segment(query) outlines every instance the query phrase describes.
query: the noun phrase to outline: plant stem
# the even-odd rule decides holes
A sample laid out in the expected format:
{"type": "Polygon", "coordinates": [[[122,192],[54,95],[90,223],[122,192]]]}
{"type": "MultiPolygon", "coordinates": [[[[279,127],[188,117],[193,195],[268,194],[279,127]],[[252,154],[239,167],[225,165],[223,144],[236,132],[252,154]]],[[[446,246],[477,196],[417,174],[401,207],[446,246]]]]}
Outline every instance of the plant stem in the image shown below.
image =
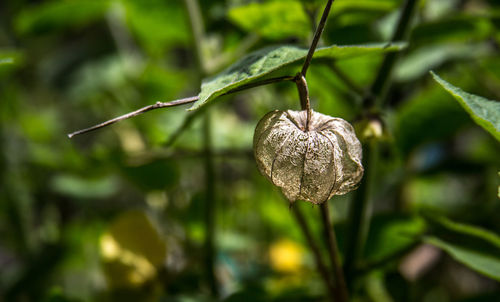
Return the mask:
{"type": "MultiPolygon", "coordinates": [[[[384,105],[385,97],[389,85],[393,69],[400,53],[398,52],[388,52],[385,56],[380,68],[377,76],[370,89],[370,92],[363,101],[365,108],[375,107],[375,109],[379,109],[384,105]]],[[[406,0],[395,31],[392,37],[391,42],[401,41],[407,35],[414,11],[418,0],[406,0]]]]}
{"type": "Polygon", "coordinates": [[[206,235],[205,240],[205,267],[210,290],[213,296],[218,296],[218,288],[215,273],[215,266],[216,252],[214,243],[215,235],[215,223],[216,195],[215,191],[216,181],[215,183],[216,176],[213,157],[211,112],[207,111],[204,115],[203,126],[203,138],[204,158],[205,180],[205,218],[206,235]]]}
{"type": "Polygon", "coordinates": [[[123,120],[136,116],[149,111],[161,108],[170,107],[186,104],[194,102],[198,100],[198,96],[189,97],[169,102],[158,102],[152,105],[149,105],[132,112],[126,114],[104,122],[97,125],[68,134],[68,137],[71,138],[76,135],[90,132],[110,125],[123,120]]]}
{"type": "MultiPolygon", "coordinates": [[[[199,98],[198,95],[186,98],[180,99],[168,102],[158,102],[152,105],[149,105],[132,112],[123,115],[112,119],[91,127],[76,131],[67,135],[70,139],[74,136],[86,133],[111,125],[115,123],[129,118],[134,117],[149,111],[168,107],[172,107],[196,102],[199,98]]],[[[233,89],[223,94],[226,95],[249,89],[260,86],[283,81],[295,81],[295,76],[283,76],[281,77],[271,78],[261,81],[247,84],[233,89]]],[[[170,141],[165,145],[170,146],[175,140],[181,132],[188,128],[188,127],[194,119],[194,115],[203,111],[199,110],[194,113],[185,119],[185,121],[181,127],[172,135],[170,141]]]]}
{"type": "MultiPolygon", "coordinates": [[[[205,243],[204,242],[205,250],[204,261],[205,271],[210,291],[213,297],[217,297],[219,293],[215,269],[216,256],[217,254],[214,241],[215,237],[216,191],[215,193],[216,179],[213,156],[211,112],[208,110],[204,110],[204,121],[202,131],[204,155],[205,185],[205,216],[204,221],[206,230],[205,243]]],[[[201,10],[197,0],[184,0],[188,12],[190,24],[192,32],[200,78],[199,82],[201,83],[201,79],[207,75],[207,65],[204,58],[202,45],[205,35],[201,10]]]]}
{"type": "Polygon", "coordinates": [[[324,9],[320,22],[317,27],[314,36],[304,63],[301,72],[302,76],[306,77],[307,70],[309,66],[311,61],[324,29],[332,4],[335,0],[328,0],[328,1],[324,9]]]}
{"type": "Polygon", "coordinates": [[[192,31],[192,41],[195,47],[195,54],[197,62],[197,66],[199,69],[202,79],[206,74],[206,66],[203,54],[203,49],[202,44],[204,40],[205,32],[201,11],[197,0],[184,0],[185,5],[188,13],[191,31],[192,31]]]}
{"type": "Polygon", "coordinates": [[[348,290],[345,281],[344,275],[341,264],[340,258],[340,254],[338,248],[335,234],[332,222],[331,223],[328,201],[326,201],[320,206],[321,212],[321,216],[323,223],[324,231],[324,235],[325,239],[328,244],[329,255],[335,277],[336,301],[341,302],[346,302],[349,300],[348,295],[348,290]]]}
{"type": "Polygon", "coordinates": [[[309,92],[307,83],[306,78],[302,74],[298,73],[296,77],[296,83],[298,90],[300,99],[301,107],[302,110],[306,110],[307,115],[305,129],[306,132],[309,131],[309,127],[310,121],[312,114],[310,103],[309,92]]]}
{"type": "MultiPolygon", "coordinates": [[[[346,257],[344,267],[349,288],[352,288],[356,270],[359,260],[363,253],[366,239],[368,233],[371,216],[371,204],[372,188],[374,184],[378,159],[378,143],[375,141],[371,141],[363,146],[365,176],[360,186],[356,192],[355,198],[351,204],[349,216],[349,225],[346,236],[347,240],[345,252],[346,257]]],[[[363,101],[364,108],[370,110],[379,110],[383,105],[385,99],[385,95],[390,83],[392,71],[398,58],[398,52],[386,54],[375,79],[363,101]]],[[[418,0],[406,0],[395,31],[391,40],[393,42],[402,40],[407,34],[414,10],[418,0]]]]}
{"type": "Polygon", "coordinates": [[[336,291],[334,286],[334,282],[332,279],[327,266],[324,262],[321,255],[320,249],[314,240],[312,233],[309,227],[303,214],[300,210],[297,205],[292,204],[290,208],[296,220],[299,225],[306,240],[313,254],[316,263],[317,269],[321,276],[328,291],[331,301],[336,302],[336,291]]]}
{"type": "Polygon", "coordinates": [[[363,88],[361,87],[356,83],[345,73],[336,65],[334,61],[330,61],[327,65],[336,75],[349,89],[355,93],[360,97],[362,97],[365,93],[363,88]]]}
{"type": "Polygon", "coordinates": [[[349,226],[347,230],[346,239],[344,270],[346,273],[347,284],[351,289],[354,275],[359,259],[362,255],[367,235],[369,228],[371,212],[371,197],[372,188],[376,173],[376,168],[378,157],[378,149],[377,142],[373,141],[363,146],[365,175],[360,186],[356,192],[354,199],[351,204],[349,215],[349,226]]]}

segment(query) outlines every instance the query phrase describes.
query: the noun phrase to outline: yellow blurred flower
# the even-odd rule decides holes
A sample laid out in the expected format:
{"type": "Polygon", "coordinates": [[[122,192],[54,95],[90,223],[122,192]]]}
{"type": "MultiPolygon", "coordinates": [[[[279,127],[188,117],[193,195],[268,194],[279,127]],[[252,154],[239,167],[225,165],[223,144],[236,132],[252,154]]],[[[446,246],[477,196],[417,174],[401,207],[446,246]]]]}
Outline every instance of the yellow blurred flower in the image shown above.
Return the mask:
{"type": "Polygon", "coordinates": [[[302,268],[303,262],[303,250],[301,246],[295,242],[287,239],[281,239],[271,245],[269,251],[269,255],[271,267],[275,270],[279,272],[286,273],[293,273],[298,271],[302,268]]]}

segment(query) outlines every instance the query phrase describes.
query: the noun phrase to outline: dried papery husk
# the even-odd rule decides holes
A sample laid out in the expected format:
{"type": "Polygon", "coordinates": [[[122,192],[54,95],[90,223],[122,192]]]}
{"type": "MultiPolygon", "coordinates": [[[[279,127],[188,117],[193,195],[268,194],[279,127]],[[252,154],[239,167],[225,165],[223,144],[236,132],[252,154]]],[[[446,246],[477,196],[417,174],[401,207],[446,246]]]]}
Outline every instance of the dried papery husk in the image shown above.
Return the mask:
{"type": "Polygon", "coordinates": [[[318,204],[325,202],[333,196],[345,194],[355,189],[363,176],[362,157],[362,148],[352,126],[346,121],[340,118],[336,118],[312,111],[309,127],[309,131],[305,131],[306,127],[307,111],[280,111],[276,110],[265,115],[257,125],[254,135],[254,153],[260,172],[266,176],[272,183],[281,188],[283,193],[290,201],[303,200],[318,204]]]}

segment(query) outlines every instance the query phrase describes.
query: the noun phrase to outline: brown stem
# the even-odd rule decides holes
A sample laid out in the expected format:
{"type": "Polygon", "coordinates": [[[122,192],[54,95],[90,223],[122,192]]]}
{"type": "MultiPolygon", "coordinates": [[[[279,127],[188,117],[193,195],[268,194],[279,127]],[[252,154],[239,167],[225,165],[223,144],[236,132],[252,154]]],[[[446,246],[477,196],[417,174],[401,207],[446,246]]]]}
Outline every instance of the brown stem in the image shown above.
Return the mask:
{"type": "Polygon", "coordinates": [[[330,217],[328,205],[328,201],[325,201],[321,206],[321,215],[323,223],[324,229],[324,235],[328,245],[330,260],[332,264],[335,277],[336,301],[341,302],[348,302],[348,292],[341,264],[340,263],[340,254],[337,245],[336,238],[332,223],[330,217]]]}
{"type": "Polygon", "coordinates": [[[300,73],[298,73],[295,78],[295,81],[298,89],[301,105],[301,109],[307,111],[307,115],[305,131],[309,131],[309,126],[311,118],[312,112],[310,104],[309,92],[307,82],[305,76],[300,73]]]}
{"type": "MultiPolygon", "coordinates": [[[[191,97],[185,98],[168,102],[158,102],[152,105],[149,105],[132,112],[126,114],[112,119],[91,127],[73,132],[67,135],[70,139],[74,136],[86,133],[111,125],[115,123],[141,114],[152,110],[169,107],[177,106],[191,103],[195,102],[199,100],[199,96],[193,96],[191,97]]],[[[281,77],[272,78],[257,82],[247,84],[233,89],[223,94],[226,95],[252,88],[268,84],[284,81],[290,81],[296,78],[293,76],[283,76],[281,77]]],[[[192,121],[190,118],[188,125],[182,125],[181,130],[185,129],[192,121]]],[[[167,145],[173,143],[172,138],[167,145]]],[[[173,135],[173,137],[177,137],[177,135],[173,135]]],[[[192,114],[193,117],[196,114],[192,114]]]]}
{"type": "Polygon", "coordinates": [[[301,74],[305,77],[306,73],[311,61],[322,34],[323,31],[326,24],[327,18],[329,14],[332,4],[334,0],[328,0],[328,1],[323,12],[320,22],[317,28],[316,29],[315,34],[302,68],[301,74]]]}
{"type": "Polygon", "coordinates": [[[152,105],[149,105],[132,112],[126,114],[104,122],[97,125],[68,134],[68,137],[71,138],[76,135],[80,135],[81,134],[90,132],[110,125],[123,120],[136,116],[149,111],[161,108],[170,107],[191,103],[196,101],[199,99],[197,95],[192,97],[190,97],[172,101],[170,102],[158,102],[152,105]]]}
{"type": "Polygon", "coordinates": [[[320,249],[314,240],[310,229],[307,223],[305,218],[302,213],[298,207],[291,204],[291,210],[294,215],[313,254],[316,263],[317,269],[321,276],[329,293],[330,299],[335,302],[338,300],[335,300],[336,292],[333,281],[330,275],[327,265],[325,264],[321,255],[320,249]]]}

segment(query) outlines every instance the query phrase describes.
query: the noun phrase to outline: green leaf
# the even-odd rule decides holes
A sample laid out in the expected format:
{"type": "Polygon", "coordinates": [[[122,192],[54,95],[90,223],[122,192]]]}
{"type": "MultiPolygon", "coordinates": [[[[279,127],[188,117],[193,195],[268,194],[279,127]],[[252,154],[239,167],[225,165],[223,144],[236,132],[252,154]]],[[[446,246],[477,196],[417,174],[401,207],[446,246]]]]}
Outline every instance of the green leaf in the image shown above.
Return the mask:
{"type": "Polygon", "coordinates": [[[15,21],[16,28],[19,32],[24,34],[29,33],[37,33],[55,30],[67,29],[69,27],[77,27],[82,26],[103,17],[109,7],[110,1],[104,1],[72,0],[74,1],[52,1],[28,8],[21,12],[15,21]]]}
{"type": "Polygon", "coordinates": [[[474,226],[461,223],[458,223],[444,217],[435,217],[431,219],[434,220],[433,221],[449,231],[456,233],[460,233],[461,235],[468,236],[472,236],[478,238],[487,242],[500,249],[500,236],[491,231],[474,226]]]}
{"type": "Polygon", "coordinates": [[[436,81],[446,90],[455,97],[455,98],[469,114],[476,123],[487,131],[491,133],[496,139],[500,141],[500,102],[491,100],[475,95],[466,92],[457,87],[454,86],[442,79],[437,75],[431,71],[431,73],[435,81],[436,81]]]}
{"type": "Polygon", "coordinates": [[[299,1],[274,1],[273,2],[255,3],[251,3],[247,5],[236,7],[229,10],[228,15],[229,19],[240,27],[249,32],[256,33],[264,37],[272,39],[279,39],[291,37],[307,38],[311,31],[308,18],[304,11],[299,1]]]}
{"type": "Polygon", "coordinates": [[[426,226],[425,222],[422,218],[415,216],[385,214],[375,216],[371,223],[364,253],[366,261],[369,263],[379,261],[385,258],[407,249],[420,240],[419,236],[426,230],[426,226]]]}
{"type": "Polygon", "coordinates": [[[482,253],[481,251],[465,248],[458,245],[452,244],[439,239],[435,237],[428,237],[424,240],[428,243],[440,248],[446,252],[452,257],[459,262],[467,266],[476,271],[494,279],[500,281],[500,258],[487,254],[482,253]]]}
{"type": "MultiPolygon", "coordinates": [[[[310,19],[305,12],[303,6],[309,6],[306,3],[302,4],[297,0],[276,1],[254,2],[244,5],[231,8],[228,12],[229,19],[247,32],[256,33],[266,38],[273,39],[281,39],[289,37],[307,38],[311,33],[310,19]]],[[[358,1],[341,1],[333,5],[330,17],[335,19],[337,22],[346,23],[347,15],[350,12],[358,13],[362,12],[369,16],[376,16],[376,12],[386,13],[398,5],[397,1],[389,0],[362,0],[358,1]]],[[[310,7],[322,8],[324,4],[322,1],[317,3],[309,3],[310,7]]],[[[351,19],[357,20],[356,16],[351,16],[351,19]]]]}
{"type": "Polygon", "coordinates": [[[432,226],[432,235],[424,238],[424,241],[442,249],[459,262],[487,276],[500,281],[500,236],[488,230],[483,229],[479,227],[455,222],[443,217],[427,217],[430,226],[432,226]]]}
{"type": "Polygon", "coordinates": [[[451,43],[428,46],[419,48],[405,56],[399,63],[395,70],[395,78],[399,81],[403,81],[407,82],[412,81],[426,74],[430,70],[448,62],[459,60],[476,60],[481,57],[491,54],[495,50],[486,42],[485,43],[469,44],[465,45],[457,43],[451,43]]]}
{"type": "MultiPolygon", "coordinates": [[[[224,71],[212,78],[205,80],[202,84],[199,99],[189,110],[194,110],[199,108],[215,98],[224,94],[233,89],[252,82],[284,67],[304,59],[306,57],[308,50],[294,46],[276,46],[265,48],[252,53],[244,57],[224,71]]],[[[380,53],[384,52],[401,50],[405,47],[405,43],[397,43],[389,44],[385,43],[375,44],[340,46],[336,45],[319,49],[314,53],[314,58],[344,59],[363,55],[380,53]]]]}

